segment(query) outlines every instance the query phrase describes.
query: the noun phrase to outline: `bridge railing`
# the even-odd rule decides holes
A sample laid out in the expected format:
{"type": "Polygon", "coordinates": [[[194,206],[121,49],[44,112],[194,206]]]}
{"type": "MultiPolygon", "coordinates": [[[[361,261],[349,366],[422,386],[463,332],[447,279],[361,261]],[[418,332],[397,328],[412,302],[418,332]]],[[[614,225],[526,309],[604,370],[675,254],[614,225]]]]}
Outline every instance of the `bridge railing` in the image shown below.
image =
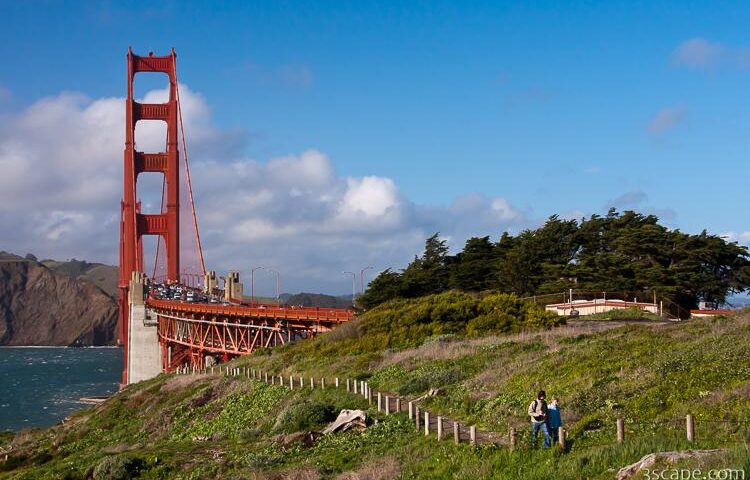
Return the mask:
{"type": "Polygon", "coordinates": [[[293,307],[261,306],[255,307],[228,305],[199,304],[149,298],[146,305],[153,308],[205,314],[246,318],[270,318],[287,319],[341,323],[348,321],[354,316],[354,312],[350,310],[330,308],[308,307],[293,307]]]}

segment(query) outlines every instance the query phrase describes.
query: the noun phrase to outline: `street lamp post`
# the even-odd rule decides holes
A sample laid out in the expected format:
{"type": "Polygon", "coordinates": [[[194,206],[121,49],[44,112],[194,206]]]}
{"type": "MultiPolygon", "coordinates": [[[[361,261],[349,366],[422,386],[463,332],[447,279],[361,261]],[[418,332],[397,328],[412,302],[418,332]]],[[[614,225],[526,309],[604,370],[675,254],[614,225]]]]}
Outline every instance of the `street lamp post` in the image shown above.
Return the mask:
{"type": "Polygon", "coordinates": [[[356,304],[355,303],[356,285],[356,273],[348,271],[345,271],[341,273],[344,275],[351,275],[352,277],[352,305],[356,304]]]}
{"type": "Polygon", "coordinates": [[[255,305],[254,296],[254,274],[255,270],[261,269],[265,269],[264,268],[263,266],[258,266],[251,269],[251,304],[255,305]]]}
{"type": "Polygon", "coordinates": [[[360,289],[362,295],[364,292],[364,272],[370,269],[371,269],[375,268],[371,266],[363,267],[360,271],[360,289]]]}
{"type": "Polygon", "coordinates": [[[275,274],[276,278],[276,295],[277,305],[280,306],[280,274],[277,270],[271,269],[267,269],[271,272],[275,274]]]}

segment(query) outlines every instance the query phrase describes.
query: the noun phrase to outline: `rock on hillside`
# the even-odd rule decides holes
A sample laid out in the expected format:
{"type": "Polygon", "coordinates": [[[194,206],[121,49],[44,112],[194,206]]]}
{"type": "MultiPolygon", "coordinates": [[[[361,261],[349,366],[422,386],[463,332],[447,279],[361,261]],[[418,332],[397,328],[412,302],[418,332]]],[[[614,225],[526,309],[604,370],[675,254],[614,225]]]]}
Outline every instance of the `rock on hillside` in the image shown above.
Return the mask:
{"type": "Polygon", "coordinates": [[[7,254],[0,256],[0,345],[52,345],[57,346],[80,345],[111,345],[115,343],[116,335],[117,309],[115,301],[108,294],[91,282],[56,272],[30,258],[23,258],[7,254]]]}

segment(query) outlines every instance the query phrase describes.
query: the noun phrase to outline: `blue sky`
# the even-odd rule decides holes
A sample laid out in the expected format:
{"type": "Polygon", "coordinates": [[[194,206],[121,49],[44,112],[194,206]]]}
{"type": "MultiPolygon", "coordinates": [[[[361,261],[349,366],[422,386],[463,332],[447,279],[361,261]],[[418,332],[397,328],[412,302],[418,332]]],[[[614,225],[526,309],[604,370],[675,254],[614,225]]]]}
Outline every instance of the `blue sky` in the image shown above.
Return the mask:
{"type": "MultiPolygon", "coordinates": [[[[148,7],[130,2],[0,2],[0,118],[17,119],[44,98],[59,99],[63,91],[85,95],[80,111],[102,99],[123,97],[125,85],[124,56],[129,44],[139,53],[177,51],[179,75],[211,119],[207,127],[220,141],[198,149],[193,161],[223,163],[248,158],[261,165],[279,157],[300,157],[310,149],[323,154],[337,186],[371,177],[392,181],[399,203],[413,207],[400,217],[401,231],[414,227],[399,248],[373,243],[357,255],[385,266],[399,266],[420,248],[415,239],[433,227],[448,232],[458,245],[469,234],[485,235],[534,226],[553,213],[576,217],[605,211],[610,206],[658,213],[669,226],[693,232],[706,228],[746,243],[750,238],[744,207],[750,200],[744,171],[750,125],[750,98],[746,93],[750,69],[750,5],[743,2],[414,2],[149,2],[148,7]],[[507,202],[513,212],[498,222],[464,224],[455,201],[472,195],[507,202]],[[449,226],[439,223],[446,211],[459,212],[449,226]]],[[[57,239],[37,246],[59,255],[87,255],[57,239]]],[[[299,257],[342,268],[318,250],[299,253],[299,257]]],[[[346,291],[334,282],[319,281],[322,289],[346,291]]],[[[211,194],[195,187],[198,205],[211,194]]],[[[19,236],[4,243],[37,245],[19,236]]],[[[267,220],[276,227],[293,227],[276,218],[267,220]]],[[[145,81],[143,92],[162,85],[145,81]]],[[[88,256],[106,258],[98,249],[88,256]]],[[[6,127],[5,141],[15,145],[6,127]]],[[[365,225],[356,234],[368,237],[365,225]]],[[[221,250],[217,232],[214,251],[221,250]]]]}

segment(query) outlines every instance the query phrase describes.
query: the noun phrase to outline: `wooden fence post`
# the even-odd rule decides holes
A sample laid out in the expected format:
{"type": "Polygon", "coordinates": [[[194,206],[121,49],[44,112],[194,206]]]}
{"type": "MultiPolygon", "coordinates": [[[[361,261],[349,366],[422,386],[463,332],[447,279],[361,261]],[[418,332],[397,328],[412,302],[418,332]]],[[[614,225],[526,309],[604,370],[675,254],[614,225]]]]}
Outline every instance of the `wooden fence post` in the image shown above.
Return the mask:
{"type": "Polygon", "coordinates": [[[310,388],[313,389],[315,388],[314,384],[314,380],[311,376],[310,379],[310,388]]]}
{"type": "Polygon", "coordinates": [[[420,428],[420,419],[421,421],[420,414],[420,410],[417,406],[415,409],[415,423],[417,432],[419,432],[420,428]]]}
{"type": "Polygon", "coordinates": [[[624,421],[622,417],[617,417],[617,443],[620,444],[624,442],[624,421]]]}
{"type": "Polygon", "coordinates": [[[349,392],[351,391],[350,379],[348,377],[346,380],[346,391],[349,392]]]}
{"type": "Polygon", "coordinates": [[[268,383],[268,372],[264,372],[264,379],[265,383],[268,383]]]}
{"type": "Polygon", "coordinates": [[[377,411],[380,412],[382,411],[382,397],[381,392],[377,392],[377,411]]]}
{"type": "Polygon", "coordinates": [[[396,403],[395,412],[400,413],[401,411],[401,401],[400,397],[396,397],[396,403]]]}
{"type": "Polygon", "coordinates": [[[693,442],[695,437],[694,434],[694,419],[692,414],[688,414],[686,417],[686,427],[687,439],[689,442],[693,442]]]}
{"type": "Polygon", "coordinates": [[[517,441],[516,430],[514,427],[510,427],[509,438],[510,436],[510,449],[511,451],[515,450],[517,441]]]}
{"type": "Polygon", "coordinates": [[[372,392],[368,384],[366,388],[367,392],[367,396],[368,404],[371,405],[372,405],[373,401],[373,397],[372,392]]]}
{"type": "Polygon", "coordinates": [[[280,374],[279,377],[279,385],[282,386],[284,385],[284,379],[283,375],[280,374]]]}
{"type": "Polygon", "coordinates": [[[353,382],[353,393],[356,394],[358,393],[358,384],[359,382],[355,379],[353,382]]]}
{"type": "Polygon", "coordinates": [[[454,421],[453,424],[454,442],[456,445],[460,444],[460,428],[459,423],[454,421]]]}
{"type": "Polygon", "coordinates": [[[472,445],[476,445],[476,428],[473,424],[471,427],[470,425],[470,444],[472,445]]]}
{"type": "Polygon", "coordinates": [[[413,419],[414,411],[414,406],[412,401],[408,402],[408,411],[409,419],[411,420],[413,419]]]}
{"type": "Polygon", "coordinates": [[[389,396],[385,396],[385,405],[384,403],[385,411],[386,415],[390,415],[390,398],[389,396]]]}
{"type": "Polygon", "coordinates": [[[294,382],[293,377],[291,374],[289,377],[289,386],[290,390],[293,390],[294,388],[294,382]]]}
{"type": "Polygon", "coordinates": [[[424,426],[425,436],[429,436],[430,430],[429,432],[430,424],[430,416],[428,411],[424,411],[424,426]]]}
{"type": "Polygon", "coordinates": [[[337,377],[335,377],[335,387],[338,388],[339,388],[339,378],[337,377]]]}
{"type": "Polygon", "coordinates": [[[272,375],[271,378],[271,385],[275,385],[275,375],[272,375]]]}
{"type": "Polygon", "coordinates": [[[562,427],[558,427],[558,430],[559,444],[562,450],[565,451],[566,449],[566,430],[562,427]]]}
{"type": "Polygon", "coordinates": [[[443,435],[443,423],[442,418],[441,416],[437,416],[437,440],[441,442],[443,435]]]}
{"type": "Polygon", "coordinates": [[[323,376],[321,379],[321,389],[325,389],[325,379],[323,376]]]}
{"type": "Polygon", "coordinates": [[[304,383],[303,376],[300,376],[299,379],[299,385],[300,389],[304,388],[304,383]]]}

